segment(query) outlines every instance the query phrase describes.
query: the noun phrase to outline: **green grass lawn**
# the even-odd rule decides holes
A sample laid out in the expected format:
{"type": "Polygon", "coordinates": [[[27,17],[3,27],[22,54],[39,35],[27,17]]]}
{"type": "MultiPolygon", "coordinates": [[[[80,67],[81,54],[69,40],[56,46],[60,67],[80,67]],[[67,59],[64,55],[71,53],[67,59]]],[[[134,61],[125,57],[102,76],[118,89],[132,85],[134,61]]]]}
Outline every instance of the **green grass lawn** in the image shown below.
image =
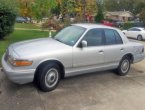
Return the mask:
{"type": "Polygon", "coordinates": [[[0,41],[0,66],[1,64],[1,60],[2,56],[4,53],[7,47],[12,43],[20,41],[32,39],[39,38],[48,37],[49,36],[49,32],[47,31],[40,31],[30,30],[32,31],[28,30],[30,31],[26,30],[15,30],[11,35],[5,38],[5,40],[0,41]]]}
{"type": "Polygon", "coordinates": [[[35,25],[36,24],[26,23],[16,23],[15,26],[15,28],[20,28],[33,29],[40,29],[40,27],[35,25]]]}

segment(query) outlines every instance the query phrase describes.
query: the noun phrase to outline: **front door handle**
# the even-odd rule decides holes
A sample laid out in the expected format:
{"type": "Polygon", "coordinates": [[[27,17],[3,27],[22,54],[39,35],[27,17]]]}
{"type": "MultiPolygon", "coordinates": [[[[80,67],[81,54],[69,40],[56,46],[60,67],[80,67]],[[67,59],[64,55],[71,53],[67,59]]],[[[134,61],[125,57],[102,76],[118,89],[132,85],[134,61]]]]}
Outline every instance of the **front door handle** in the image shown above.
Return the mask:
{"type": "Polygon", "coordinates": [[[125,49],[123,48],[119,49],[122,51],[125,49]]]}
{"type": "Polygon", "coordinates": [[[105,51],[101,50],[100,49],[99,53],[103,53],[105,51]]]}

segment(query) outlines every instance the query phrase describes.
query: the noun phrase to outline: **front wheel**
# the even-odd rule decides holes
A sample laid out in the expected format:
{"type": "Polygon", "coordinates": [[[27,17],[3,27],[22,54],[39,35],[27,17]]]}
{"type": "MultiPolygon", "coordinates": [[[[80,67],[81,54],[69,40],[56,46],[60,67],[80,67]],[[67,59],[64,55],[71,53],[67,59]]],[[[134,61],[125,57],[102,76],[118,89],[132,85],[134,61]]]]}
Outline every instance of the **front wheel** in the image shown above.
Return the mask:
{"type": "Polygon", "coordinates": [[[124,57],[123,58],[120,63],[117,70],[117,74],[121,76],[124,76],[128,74],[126,73],[128,73],[130,69],[130,64],[131,66],[130,62],[130,58],[126,56],[124,57]]]}
{"type": "Polygon", "coordinates": [[[39,89],[40,89],[45,92],[51,91],[55,89],[59,83],[60,77],[60,68],[57,64],[53,63],[49,63],[51,64],[48,64],[40,66],[40,67],[37,72],[34,80],[39,89]]]}

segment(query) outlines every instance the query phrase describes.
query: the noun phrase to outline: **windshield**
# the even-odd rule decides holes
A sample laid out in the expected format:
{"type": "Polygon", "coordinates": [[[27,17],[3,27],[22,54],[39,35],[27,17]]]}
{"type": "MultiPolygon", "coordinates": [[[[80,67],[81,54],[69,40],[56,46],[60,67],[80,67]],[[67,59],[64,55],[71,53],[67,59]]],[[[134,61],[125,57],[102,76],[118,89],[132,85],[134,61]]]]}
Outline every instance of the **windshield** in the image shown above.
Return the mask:
{"type": "Polygon", "coordinates": [[[68,27],[67,27],[60,31],[54,38],[56,40],[68,45],[72,46],[76,45],[75,44],[85,31],[86,29],[82,27],[76,26],[70,26],[68,27]]]}

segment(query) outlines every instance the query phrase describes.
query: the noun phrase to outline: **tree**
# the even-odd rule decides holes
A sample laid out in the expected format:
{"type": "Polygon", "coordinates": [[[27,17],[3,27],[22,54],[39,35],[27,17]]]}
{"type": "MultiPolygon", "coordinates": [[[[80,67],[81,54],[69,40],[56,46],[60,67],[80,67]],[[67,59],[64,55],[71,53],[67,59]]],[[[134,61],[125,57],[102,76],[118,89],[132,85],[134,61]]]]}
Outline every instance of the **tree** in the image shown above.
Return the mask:
{"type": "Polygon", "coordinates": [[[105,3],[105,7],[107,11],[124,11],[124,10],[132,12],[134,11],[135,4],[135,0],[106,0],[105,3]]]}
{"type": "Polygon", "coordinates": [[[17,8],[14,7],[18,7],[16,5],[16,1],[14,0],[0,0],[0,39],[4,38],[4,37],[13,32],[14,28],[14,25],[17,13],[17,8]]]}
{"type": "Polygon", "coordinates": [[[83,16],[83,21],[85,21],[86,8],[87,2],[86,4],[86,0],[82,0],[82,7],[83,5],[82,12],[83,10],[83,15],[82,18],[83,16]]]}
{"type": "Polygon", "coordinates": [[[57,4],[56,7],[55,7],[51,9],[51,13],[56,15],[60,15],[60,9],[61,11],[60,4],[57,4]]]}
{"type": "Polygon", "coordinates": [[[140,2],[137,4],[136,5],[134,12],[136,14],[140,14],[138,13],[142,12],[143,8],[145,8],[145,2],[140,2]]]}
{"type": "Polygon", "coordinates": [[[145,7],[145,1],[143,0],[105,0],[105,7],[107,11],[129,11],[133,13],[135,15],[139,14],[142,10],[143,7],[145,7]]]}
{"type": "Polygon", "coordinates": [[[140,14],[140,18],[145,24],[145,8],[143,9],[142,10],[140,14]]]}
{"type": "Polygon", "coordinates": [[[51,13],[51,9],[55,7],[56,7],[57,3],[56,0],[36,0],[32,3],[31,7],[33,16],[39,21],[40,19],[41,21],[43,17],[48,17],[51,13]]]}
{"type": "Polygon", "coordinates": [[[97,23],[104,19],[103,9],[103,5],[102,2],[98,1],[97,3],[98,11],[97,15],[95,16],[95,20],[97,23]]]}
{"type": "Polygon", "coordinates": [[[19,12],[20,16],[29,17],[31,18],[32,17],[32,13],[31,6],[33,2],[33,0],[18,0],[19,6],[19,12]]]}

